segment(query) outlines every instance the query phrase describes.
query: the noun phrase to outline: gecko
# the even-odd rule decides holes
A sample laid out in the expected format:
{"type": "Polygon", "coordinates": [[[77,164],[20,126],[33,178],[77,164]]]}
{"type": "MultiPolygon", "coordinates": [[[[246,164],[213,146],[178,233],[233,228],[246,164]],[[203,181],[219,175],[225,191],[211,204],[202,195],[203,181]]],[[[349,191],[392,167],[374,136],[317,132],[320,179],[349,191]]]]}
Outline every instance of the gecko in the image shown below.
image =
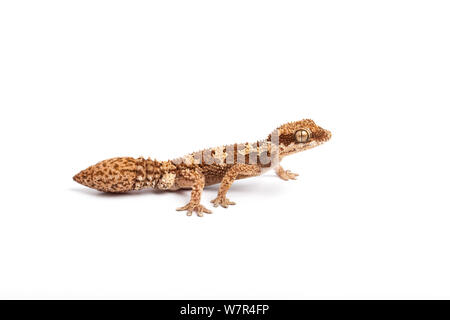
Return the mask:
{"type": "Polygon", "coordinates": [[[280,164],[281,160],[287,156],[318,146],[329,140],[332,136],[331,132],[317,125],[310,119],[304,119],[299,121],[291,122],[281,125],[271,132],[265,139],[252,143],[238,143],[206,149],[188,154],[182,157],[166,161],[160,161],[149,158],[118,157],[105,160],[87,168],[74,176],[73,180],[85,186],[104,192],[119,193],[150,188],[166,191],[172,191],[182,189],[191,189],[190,201],[184,206],[177,208],[178,211],[186,211],[189,217],[194,211],[200,218],[205,213],[212,213],[212,211],[203,206],[200,202],[204,187],[220,183],[217,197],[211,201],[214,207],[220,206],[225,208],[236,203],[226,197],[228,191],[235,180],[258,176],[273,169],[278,177],[284,180],[295,180],[298,174],[284,169],[280,164]]]}

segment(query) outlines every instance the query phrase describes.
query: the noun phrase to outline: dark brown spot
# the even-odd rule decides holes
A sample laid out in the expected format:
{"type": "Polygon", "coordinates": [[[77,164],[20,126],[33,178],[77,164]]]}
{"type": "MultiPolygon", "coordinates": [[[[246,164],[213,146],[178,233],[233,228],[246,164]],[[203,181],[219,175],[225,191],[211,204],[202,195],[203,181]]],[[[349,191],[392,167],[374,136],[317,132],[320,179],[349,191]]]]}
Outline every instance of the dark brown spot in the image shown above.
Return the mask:
{"type": "Polygon", "coordinates": [[[297,143],[297,142],[294,135],[292,134],[283,134],[279,136],[279,143],[284,145],[286,146],[292,143],[297,143]]]}

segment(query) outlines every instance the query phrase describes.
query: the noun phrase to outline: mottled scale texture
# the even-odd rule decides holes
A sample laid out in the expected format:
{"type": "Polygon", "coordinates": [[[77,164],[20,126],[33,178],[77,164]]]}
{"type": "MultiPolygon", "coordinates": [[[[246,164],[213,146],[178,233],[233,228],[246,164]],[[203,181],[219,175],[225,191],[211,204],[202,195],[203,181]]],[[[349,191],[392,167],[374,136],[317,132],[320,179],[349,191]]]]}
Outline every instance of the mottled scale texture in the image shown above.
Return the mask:
{"type": "Polygon", "coordinates": [[[138,164],[140,163],[139,159],[135,159],[130,157],[124,157],[122,158],[114,158],[102,161],[82,171],[75,176],[74,175],[74,180],[80,183],[100,191],[109,192],[125,192],[134,189],[135,185],[138,181],[138,164]]]}
{"type": "Polygon", "coordinates": [[[257,176],[273,168],[282,180],[294,180],[298,175],[282,168],[280,162],[286,156],[318,146],[331,138],[331,132],[318,126],[311,119],[305,119],[300,121],[292,122],[282,125],[269,134],[267,139],[251,143],[239,143],[206,149],[171,160],[163,161],[141,158],[121,157],[105,160],[87,168],[73,177],[74,180],[81,184],[100,191],[118,193],[149,188],[164,190],[191,189],[191,200],[184,206],[176,209],[186,211],[189,216],[195,211],[199,217],[212,212],[200,204],[203,187],[220,183],[218,195],[212,202],[216,206],[227,207],[235,203],[226,198],[227,191],[235,180],[257,176]]]}

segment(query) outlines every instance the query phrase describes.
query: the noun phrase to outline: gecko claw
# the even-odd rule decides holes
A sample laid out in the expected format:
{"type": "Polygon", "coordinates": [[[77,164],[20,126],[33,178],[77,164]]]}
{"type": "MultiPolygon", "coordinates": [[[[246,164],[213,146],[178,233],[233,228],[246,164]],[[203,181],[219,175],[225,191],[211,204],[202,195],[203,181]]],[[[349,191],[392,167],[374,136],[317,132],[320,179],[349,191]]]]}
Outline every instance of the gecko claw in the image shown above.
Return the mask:
{"type": "Polygon", "coordinates": [[[198,217],[203,217],[203,213],[207,213],[211,215],[212,211],[204,207],[203,205],[199,204],[188,203],[188,204],[182,207],[177,208],[176,210],[179,211],[187,211],[187,216],[191,216],[192,214],[192,212],[196,212],[198,217]]]}
{"type": "Polygon", "coordinates": [[[229,205],[235,205],[236,203],[232,201],[225,197],[217,197],[216,199],[212,200],[211,199],[211,203],[213,203],[214,207],[218,207],[218,205],[220,205],[224,208],[228,208],[229,205]]]}

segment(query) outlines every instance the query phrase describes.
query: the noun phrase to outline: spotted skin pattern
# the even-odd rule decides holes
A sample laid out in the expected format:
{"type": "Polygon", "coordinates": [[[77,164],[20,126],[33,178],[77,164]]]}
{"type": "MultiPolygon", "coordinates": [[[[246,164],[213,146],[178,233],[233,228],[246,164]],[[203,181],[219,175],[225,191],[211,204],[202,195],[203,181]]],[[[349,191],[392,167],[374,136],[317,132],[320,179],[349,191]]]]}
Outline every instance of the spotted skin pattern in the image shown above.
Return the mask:
{"type": "Polygon", "coordinates": [[[217,197],[211,201],[215,207],[219,206],[226,207],[236,204],[226,197],[227,192],[235,180],[261,175],[272,168],[282,180],[294,180],[298,175],[282,168],[280,162],[286,156],[315,147],[331,139],[331,132],[318,126],[310,118],[299,121],[291,122],[283,125],[274,130],[266,139],[253,143],[244,143],[215,147],[192,153],[180,158],[164,161],[140,158],[122,157],[114,158],[102,161],[82,171],[73,177],[75,181],[81,184],[104,192],[119,193],[150,188],[161,190],[168,190],[191,189],[191,200],[185,205],[176,210],[181,211],[187,211],[187,215],[191,216],[194,211],[199,216],[212,212],[200,204],[203,187],[220,183],[217,197]]]}

